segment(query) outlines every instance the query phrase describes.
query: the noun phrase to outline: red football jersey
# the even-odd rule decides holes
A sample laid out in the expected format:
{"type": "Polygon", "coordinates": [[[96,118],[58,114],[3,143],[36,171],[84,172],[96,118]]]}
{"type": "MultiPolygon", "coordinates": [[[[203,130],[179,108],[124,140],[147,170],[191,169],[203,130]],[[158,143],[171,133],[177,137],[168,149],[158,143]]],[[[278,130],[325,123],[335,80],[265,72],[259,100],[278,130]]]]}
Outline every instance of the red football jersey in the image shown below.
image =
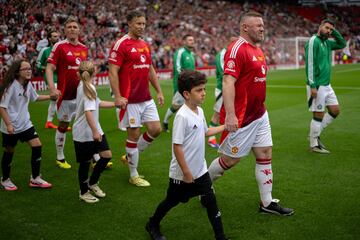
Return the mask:
{"type": "MultiPolygon", "coordinates": [[[[236,78],[235,87],[235,99],[234,101],[235,113],[238,119],[239,127],[244,127],[260,117],[265,113],[266,109],[264,104],[266,96],[266,79],[267,67],[264,54],[261,49],[248,43],[246,40],[240,37],[237,41],[235,41],[230,45],[228,47],[224,57],[224,75],[230,75],[236,78]]],[[[220,121],[224,124],[226,115],[224,105],[220,112],[220,121]]]]}
{"type": "Polygon", "coordinates": [[[111,50],[108,62],[116,65],[120,67],[118,74],[119,80],[119,89],[121,96],[122,96],[128,99],[128,103],[137,103],[147,101],[151,99],[149,88],[149,77],[150,67],[152,63],[150,48],[144,40],[140,39],[133,39],[126,35],[116,41],[112,47],[111,50]]]}
{"type": "Polygon", "coordinates": [[[57,89],[61,91],[61,95],[58,101],[58,105],[60,105],[61,100],[71,100],[76,98],[77,87],[79,83],[79,79],[77,75],[78,69],[81,61],[87,60],[88,56],[88,48],[84,45],[80,43],[75,45],[71,43],[67,40],[63,40],[55,44],[49,57],[47,62],[55,65],[57,72],[58,76],[57,89]]]}

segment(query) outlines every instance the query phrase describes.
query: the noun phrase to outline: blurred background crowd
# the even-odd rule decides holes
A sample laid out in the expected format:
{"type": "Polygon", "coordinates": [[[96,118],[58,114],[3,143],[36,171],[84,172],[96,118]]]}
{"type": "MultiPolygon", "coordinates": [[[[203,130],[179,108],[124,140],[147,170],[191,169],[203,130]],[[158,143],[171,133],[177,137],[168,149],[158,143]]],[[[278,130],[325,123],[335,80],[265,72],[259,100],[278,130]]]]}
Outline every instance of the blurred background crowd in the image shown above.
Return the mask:
{"type": "MultiPolygon", "coordinates": [[[[145,39],[152,46],[153,62],[157,69],[164,69],[171,68],[173,52],[181,45],[182,36],[187,33],[194,35],[196,43],[196,61],[198,67],[214,66],[215,54],[224,47],[230,37],[239,34],[239,19],[242,11],[253,10],[258,11],[264,15],[266,37],[262,47],[266,55],[268,64],[276,64],[281,51],[276,44],[277,39],[299,36],[308,37],[317,32],[320,21],[325,18],[335,19],[336,27],[348,42],[348,47],[344,51],[337,53],[337,59],[342,60],[346,54],[346,60],[360,61],[360,7],[347,5],[337,6],[325,4],[307,6],[295,1],[261,1],[257,2],[231,1],[181,0],[98,0],[42,0],[38,1],[18,0],[0,0],[1,5],[0,20],[0,76],[13,61],[19,58],[27,58],[33,66],[42,47],[47,46],[46,31],[48,27],[56,27],[63,35],[63,23],[69,15],[77,16],[82,26],[81,41],[88,46],[90,58],[94,60],[99,67],[101,71],[106,71],[108,54],[112,43],[127,32],[126,17],[128,11],[134,9],[143,10],[147,16],[147,25],[145,39]]],[[[35,76],[42,74],[34,71],[35,76]]]]}

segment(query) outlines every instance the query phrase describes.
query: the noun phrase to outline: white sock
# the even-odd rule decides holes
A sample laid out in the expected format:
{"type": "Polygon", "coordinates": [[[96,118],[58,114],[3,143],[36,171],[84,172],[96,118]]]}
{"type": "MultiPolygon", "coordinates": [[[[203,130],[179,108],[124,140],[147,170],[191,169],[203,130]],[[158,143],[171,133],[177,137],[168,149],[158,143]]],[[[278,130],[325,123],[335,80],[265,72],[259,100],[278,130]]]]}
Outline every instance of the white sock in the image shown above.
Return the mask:
{"type": "Polygon", "coordinates": [[[326,112],[322,120],[321,125],[321,130],[322,130],[328,126],[328,125],[332,123],[332,121],[336,118],[334,118],[327,112],[326,112]]]}
{"type": "Polygon", "coordinates": [[[141,135],[137,143],[137,145],[139,152],[141,152],[145,150],[152,142],[155,139],[146,132],[145,133],[141,135]]]}
{"type": "Polygon", "coordinates": [[[174,114],[171,110],[171,108],[168,108],[163,121],[164,123],[168,123],[171,116],[174,114]]]}
{"type": "Polygon", "coordinates": [[[128,163],[128,165],[130,173],[130,177],[134,177],[139,175],[137,170],[139,159],[139,153],[136,143],[127,140],[126,145],[127,143],[126,150],[127,157],[128,163]],[[129,146],[130,144],[131,146],[131,147],[129,146]]]}
{"type": "Polygon", "coordinates": [[[65,159],[64,152],[64,148],[66,137],[66,133],[61,133],[57,128],[55,136],[55,140],[57,155],[57,160],[61,160],[65,159]]]}
{"type": "Polygon", "coordinates": [[[50,122],[52,122],[54,115],[56,111],[56,101],[52,101],[52,99],[49,104],[48,111],[47,121],[50,122]]]}
{"type": "Polygon", "coordinates": [[[224,166],[223,160],[218,157],[219,158],[214,159],[210,165],[208,169],[209,174],[212,181],[213,182],[222,176],[223,176],[225,170],[230,168],[227,167],[225,168],[221,166],[221,163],[222,163],[224,166]],[[220,164],[220,160],[221,162],[220,164]]]}
{"type": "Polygon", "coordinates": [[[95,154],[94,153],[93,158],[95,161],[96,163],[99,159],[100,161],[100,156],[97,152],[97,154],[95,154]]]}
{"type": "Polygon", "coordinates": [[[317,138],[320,136],[321,130],[321,122],[317,121],[313,119],[312,118],[310,125],[310,143],[310,147],[314,147],[318,146],[318,142],[317,138]]]}
{"type": "Polygon", "coordinates": [[[267,207],[271,202],[272,200],[272,192],[273,176],[272,172],[271,159],[256,159],[255,175],[258,184],[261,201],[263,206],[267,207]]]}

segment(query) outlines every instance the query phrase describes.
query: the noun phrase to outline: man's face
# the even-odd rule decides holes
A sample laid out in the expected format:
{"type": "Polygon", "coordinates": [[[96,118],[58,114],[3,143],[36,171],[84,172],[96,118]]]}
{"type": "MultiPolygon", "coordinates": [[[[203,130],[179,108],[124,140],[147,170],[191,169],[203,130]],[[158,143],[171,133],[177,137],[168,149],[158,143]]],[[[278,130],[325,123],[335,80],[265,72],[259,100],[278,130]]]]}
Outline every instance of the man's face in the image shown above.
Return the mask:
{"type": "Polygon", "coordinates": [[[143,36],[145,31],[146,24],[146,20],[145,17],[134,17],[129,23],[128,21],[129,33],[130,33],[136,37],[138,38],[143,36]]]}
{"type": "Polygon", "coordinates": [[[318,32],[318,36],[323,39],[325,40],[329,38],[331,35],[334,28],[335,27],[331,24],[329,23],[325,23],[321,25],[320,26],[318,32]]]}
{"type": "Polygon", "coordinates": [[[80,30],[79,25],[75,22],[70,22],[66,24],[65,29],[65,34],[68,39],[78,39],[78,38],[80,34],[80,30]]]}
{"type": "Polygon", "coordinates": [[[250,40],[254,43],[259,43],[263,41],[264,39],[264,26],[263,19],[260,17],[249,17],[245,19],[243,23],[243,29],[245,33],[249,36],[250,40]]]}
{"type": "Polygon", "coordinates": [[[59,38],[59,33],[57,32],[52,32],[51,35],[50,39],[49,39],[52,45],[58,42],[59,38]]]}
{"type": "Polygon", "coordinates": [[[185,40],[184,41],[185,46],[191,50],[193,50],[195,48],[195,44],[194,37],[192,36],[187,36],[185,40]]]}

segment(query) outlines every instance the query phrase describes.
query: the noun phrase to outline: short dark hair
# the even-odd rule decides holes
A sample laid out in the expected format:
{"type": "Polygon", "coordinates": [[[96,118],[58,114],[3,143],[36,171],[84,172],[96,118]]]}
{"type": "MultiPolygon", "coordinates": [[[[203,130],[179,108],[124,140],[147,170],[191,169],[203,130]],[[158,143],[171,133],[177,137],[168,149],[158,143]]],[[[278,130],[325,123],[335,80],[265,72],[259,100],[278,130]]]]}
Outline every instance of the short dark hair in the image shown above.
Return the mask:
{"type": "Polygon", "coordinates": [[[193,35],[189,34],[185,34],[182,39],[184,41],[189,37],[193,37],[193,35]]]}
{"type": "Polygon", "coordinates": [[[245,18],[250,17],[258,17],[262,18],[263,17],[262,14],[255,11],[249,11],[247,12],[246,12],[242,14],[241,15],[240,20],[240,24],[245,18]]]}
{"type": "Polygon", "coordinates": [[[197,71],[193,70],[183,70],[180,74],[178,80],[178,90],[180,94],[184,97],[183,93],[186,91],[190,92],[193,88],[198,86],[202,84],[206,84],[207,81],[206,76],[206,75],[197,71]]]}
{"type": "Polygon", "coordinates": [[[321,21],[321,25],[323,25],[327,23],[332,24],[330,25],[335,26],[335,22],[333,20],[329,19],[325,19],[321,21]]]}
{"type": "Polygon", "coordinates": [[[127,18],[127,22],[129,22],[133,20],[135,18],[142,17],[146,18],[146,16],[144,12],[137,10],[133,10],[129,12],[126,18],[127,18]]]}
{"type": "Polygon", "coordinates": [[[52,37],[52,33],[57,32],[57,29],[54,27],[50,27],[47,32],[47,39],[50,39],[52,37]]]}

